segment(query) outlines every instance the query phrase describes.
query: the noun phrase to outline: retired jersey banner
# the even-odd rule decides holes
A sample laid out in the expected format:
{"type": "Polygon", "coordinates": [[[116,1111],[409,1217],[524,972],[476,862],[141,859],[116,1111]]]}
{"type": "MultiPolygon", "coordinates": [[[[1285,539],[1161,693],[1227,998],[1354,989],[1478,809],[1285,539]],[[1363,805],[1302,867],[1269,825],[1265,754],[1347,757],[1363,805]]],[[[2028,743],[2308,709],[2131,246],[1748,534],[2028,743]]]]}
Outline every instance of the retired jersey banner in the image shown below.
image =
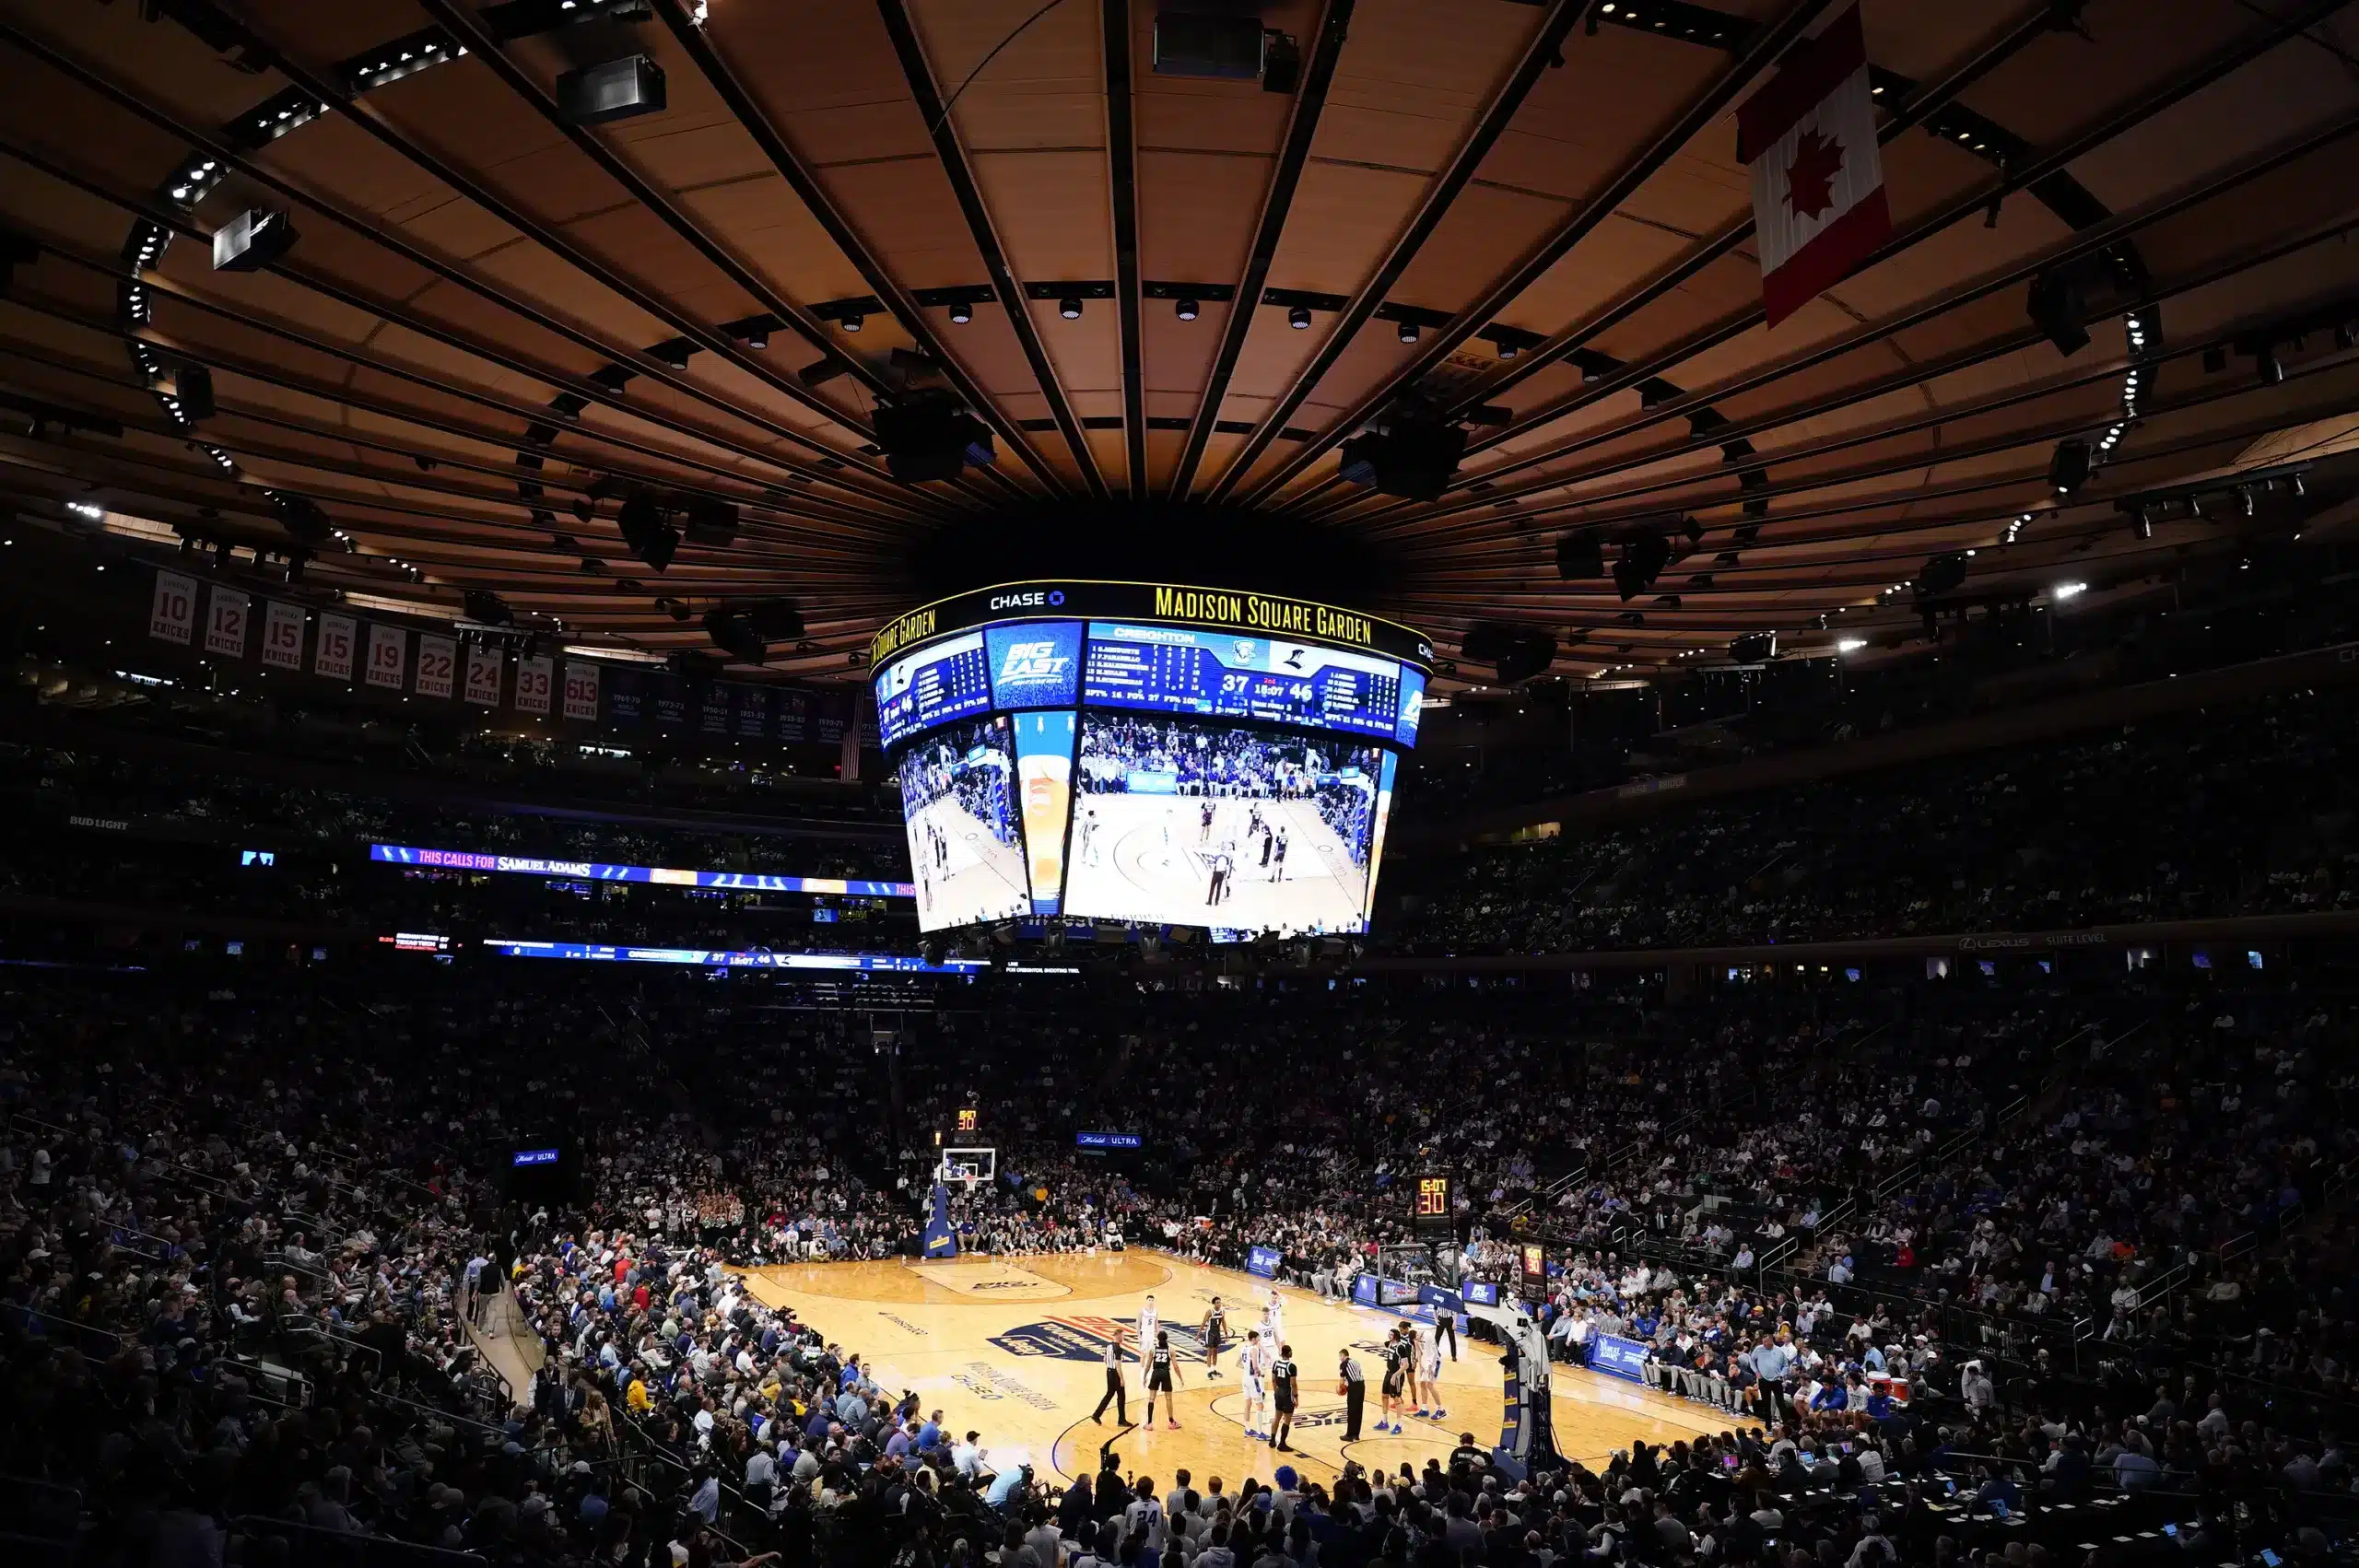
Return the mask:
{"type": "Polygon", "coordinates": [[[471,644],[466,651],[464,698],[468,703],[495,708],[500,703],[502,684],[503,651],[496,646],[471,644]]]}
{"type": "Polygon", "coordinates": [[[353,678],[358,626],[354,618],[344,614],[323,613],[320,618],[314,648],[313,669],[317,675],[349,681],[353,678]]]}
{"type": "Polygon", "coordinates": [[[157,573],[151,607],[149,635],[153,638],[186,645],[192,642],[195,625],[197,580],[182,574],[160,570],[157,573]]]}
{"type": "Polygon", "coordinates": [[[453,638],[420,633],[415,688],[417,695],[446,699],[453,696],[457,648],[453,638]]]}
{"type": "Polygon", "coordinates": [[[207,652],[241,660],[245,655],[252,602],[247,594],[217,585],[212,589],[204,646],[207,652]]]}
{"type": "Polygon", "coordinates": [[[269,600],[265,604],[260,660],[266,666],[294,672],[301,670],[305,613],[299,605],[269,600]]]}
{"type": "Polygon", "coordinates": [[[1854,270],[1891,237],[1892,225],[1882,171],[1869,69],[1857,6],[1789,56],[1775,76],[1739,109],[1739,158],[1750,169],[1766,322],[1776,324],[1854,270]]]}
{"type": "Polygon", "coordinates": [[[366,676],[366,685],[399,691],[405,686],[407,658],[407,631],[404,628],[381,623],[371,623],[370,626],[366,676]]]}
{"type": "Polygon", "coordinates": [[[553,661],[547,656],[520,660],[517,667],[515,706],[519,712],[546,716],[550,712],[553,678],[553,661]]]}
{"type": "Polygon", "coordinates": [[[563,695],[563,717],[571,720],[596,721],[599,714],[599,668],[595,664],[569,661],[565,667],[563,695]]]}

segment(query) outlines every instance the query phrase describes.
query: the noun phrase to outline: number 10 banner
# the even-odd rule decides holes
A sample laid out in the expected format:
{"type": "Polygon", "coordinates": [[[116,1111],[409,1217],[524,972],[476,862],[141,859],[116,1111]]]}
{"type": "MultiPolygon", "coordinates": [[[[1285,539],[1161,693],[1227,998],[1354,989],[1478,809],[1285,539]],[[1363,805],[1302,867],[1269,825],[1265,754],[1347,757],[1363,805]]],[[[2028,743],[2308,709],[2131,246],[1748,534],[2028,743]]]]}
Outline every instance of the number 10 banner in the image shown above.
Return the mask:
{"type": "Polygon", "coordinates": [[[153,638],[185,645],[191,644],[194,631],[197,580],[182,574],[159,570],[157,574],[152,603],[149,635],[153,638]]]}

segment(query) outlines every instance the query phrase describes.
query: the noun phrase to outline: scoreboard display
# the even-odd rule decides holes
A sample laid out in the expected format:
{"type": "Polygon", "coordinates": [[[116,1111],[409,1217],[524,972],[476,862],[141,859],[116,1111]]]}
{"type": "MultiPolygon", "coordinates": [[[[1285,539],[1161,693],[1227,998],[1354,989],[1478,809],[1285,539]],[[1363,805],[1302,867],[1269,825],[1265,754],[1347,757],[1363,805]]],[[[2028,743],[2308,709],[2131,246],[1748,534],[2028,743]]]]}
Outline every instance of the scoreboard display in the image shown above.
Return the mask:
{"type": "Polygon", "coordinates": [[[1446,1174],[1428,1174],[1416,1176],[1413,1189],[1412,1233],[1421,1239],[1446,1239],[1455,1235],[1455,1223],[1451,1177],[1446,1174]]]}
{"type": "Polygon", "coordinates": [[[1402,725],[1403,667],[1400,661],[1285,640],[1243,637],[1192,628],[1097,622],[1090,624],[1083,678],[1082,701],[1089,706],[1267,721],[1390,740],[1397,738],[1402,725]]]}
{"type": "Polygon", "coordinates": [[[963,718],[989,711],[992,703],[989,663],[981,630],[940,642],[886,666],[874,682],[880,743],[888,748],[910,734],[963,718]]]}
{"type": "Polygon", "coordinates": [[[959,1107],[956,1114],[956,1130],[962,1134],[971,1134],[978,1130],[978,1111],[974,1106],[959,1107]]]}

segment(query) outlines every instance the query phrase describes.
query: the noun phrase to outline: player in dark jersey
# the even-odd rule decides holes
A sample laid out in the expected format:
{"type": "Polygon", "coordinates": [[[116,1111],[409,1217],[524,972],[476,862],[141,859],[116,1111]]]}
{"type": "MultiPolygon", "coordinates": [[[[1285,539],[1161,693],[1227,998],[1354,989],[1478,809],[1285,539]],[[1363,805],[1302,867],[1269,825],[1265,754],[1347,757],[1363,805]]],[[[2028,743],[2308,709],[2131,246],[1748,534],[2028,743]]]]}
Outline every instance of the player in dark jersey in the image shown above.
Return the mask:
{"type": "Polygon", "coordinates": [[[1165,1405],[1168,1429],[1177,1430],[1180,1424],[1176,1418],[1175,1381],[1177,1375],[1177,1361],[1169,1346],[1168,1330],[1157,1330],[1154,1346],[1147,1358],[1145,1428],[1151,1430],[1155,1424],[1156,1400],[1159,1393],[1165,1405]]]}
{"type": "Polygon", "coordinates": [[[1269,1444],[1277,1450],[1291,1451],[1288,1442],[1297,1398],[1297,1370],[1292,1356],[1290,1344],[1282,1345],[1271,1370],[1273,1420],[1269,1444]]]}
{"type": "Polygon", "coordinates": [[[1208,1378],[1216,1380],[1222,1376],[1218,1367],[1219,1357],[1225,1348],[1226,1320],[1220,1298],[1215,1295],[1211,1301],[1200,1331],[1208,1378]]]}
{"type": "Polygon", "coordinates": [[[1402,1335],[1406,1324],[1396,1324],[1394,1330],[1388,1338],[1381,1352],[1385,1366],[1381,1390],[1382,1403],[1377,1431],[1402,1432],[1401,1420],[1410,1353],[1402,1335]]]}
{"type": "Polygon", "coordinates": [[[1270,881],[1283,883],[1289,838],[1282,828],[1274,836],[1273,867],[1270,881]]]}

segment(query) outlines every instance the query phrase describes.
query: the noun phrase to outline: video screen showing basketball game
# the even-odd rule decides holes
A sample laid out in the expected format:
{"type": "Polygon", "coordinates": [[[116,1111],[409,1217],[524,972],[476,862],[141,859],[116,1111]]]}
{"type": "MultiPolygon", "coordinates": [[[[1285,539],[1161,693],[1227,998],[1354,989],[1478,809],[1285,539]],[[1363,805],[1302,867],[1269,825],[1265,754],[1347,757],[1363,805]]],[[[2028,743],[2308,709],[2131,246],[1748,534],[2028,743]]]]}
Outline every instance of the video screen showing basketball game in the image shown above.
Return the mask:
{"type": "Polygon", "coordinates": [[[953,724],[913,743],[899,760],[902,805],[914,876],[920,928],[927,931],[1029,914],[1031,904],[1018,825],[1014,749],[1006,717],[953,724]]]}
{"type": "Polygon", "coordinates": [[[1086,710],[1082,714],[1072,834],[1066,860],[1065,913],[1102,919],[1200,925],[1280,934],[1344,933],[1365,930],[1379,802],[1380,751],[1343,738],[1292,735],[1086,710]]]}

